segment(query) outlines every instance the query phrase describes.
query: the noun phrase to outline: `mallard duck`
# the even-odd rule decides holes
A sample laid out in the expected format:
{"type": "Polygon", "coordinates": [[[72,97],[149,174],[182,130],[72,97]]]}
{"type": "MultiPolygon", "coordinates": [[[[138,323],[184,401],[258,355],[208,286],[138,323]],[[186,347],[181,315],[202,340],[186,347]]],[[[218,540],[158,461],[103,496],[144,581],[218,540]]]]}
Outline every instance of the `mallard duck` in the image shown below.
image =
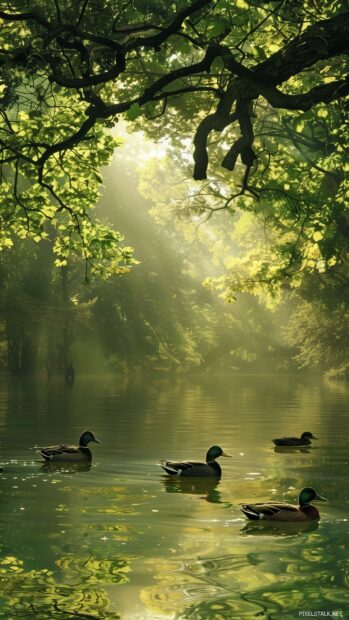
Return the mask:
{"type": "Polygon", "coordinates": [[[100,442],[91,431],[84,431],[80,437],[78,446],[62,444],[41,448],[37,449],[46,462],[78,462],[91,461],[92,457],[92,453],[87,446],[90,442],[100,443],[100,442]]]}
{"type": "Polygon", "coordinates": [[[209,448],[206,455],[206,463],[193,461],[175,462],[162,459],[159,464],[168,474],[185,477],[221,477],[221,466],[215,461],[219,456],[230,457],[232,456],[226,453],[218,446],[214,445],[209,448]]]}
{"type": "Polygon", "coordinates": [[[244,514],[251,520],[256,520],[260,519],[264,521],[295,522],[302,522],[318,520],[320,516],[318,509],[309,503],[314,500],[321,501],[328,501],[322,497],[311,487],[304,487],[299,494],[299,506],[289,504],[285,503],[271,502],[243,505],[241,509],[244,514]]]}
{"type": "Polygon", "coordinates": [[[276,446],[305,446],[311,444],[311,439],[318,439],[310,432],[303,432],[301,437],[289,437],[277,438],[272,440],[276,446]]]}

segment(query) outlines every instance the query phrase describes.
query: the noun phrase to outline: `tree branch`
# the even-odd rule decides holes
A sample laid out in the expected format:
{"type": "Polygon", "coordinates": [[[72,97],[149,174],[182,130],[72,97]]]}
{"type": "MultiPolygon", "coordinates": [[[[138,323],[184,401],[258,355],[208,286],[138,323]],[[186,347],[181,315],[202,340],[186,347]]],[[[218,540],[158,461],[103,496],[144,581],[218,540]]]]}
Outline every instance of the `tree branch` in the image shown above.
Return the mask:
{"type": "MultiPolygon", "coordinates": [[[[316,103],[332,101],[349,94],[349,80],[348,76],[341,80],[317,86],[306,93],[299,95],[290,95],[282,93],[276,87],[304,69],[311,66],[320,60],[344,53],[349,49],[349,41],[346,33],[349,27],[349,12],[320,22],[306,29],[300,36],[296,37],[281,50],[251,70],[237,61],[231,51],[223,45],[217,46],[228,70],[237,77],[231,82],[226,92],[226,97],[230,92],[230,103],[255,99],[260,95],[264,96],[272,106],[278,108],[308,110],[316,103]]],[[[218,104],[216,112],[205,118],[198,127],[194,140],[194,180],[206,179],[208,162],[207,141],[211,131],[222,131],[230,123],[226,114],[225,121],[222,120],[218,104]]],[[[252,130],[252,125],[245,105],[243,116],[232,119],[239,121],[242,137],[237,139],[225,157],[222,165],[230,170],[234,169],[239,154],[244,157],[246,166],[250,167],[254,158],[250,137],[252,130]],[[243,118],[244,129],[240,125],[243,118]],[[246,149],[243,156],[242,149],[246,149]]]]}
{"type": "MultiPolygon", "coordinates": [[[[213,7],[213,0],[195,0],[187,7],[177,12],[168,26],[156,26],[157,33],[146,36],[129,37],[125,43],[115,39],[120,34],[140,32],[152,25],[147,23],[121,26],[110,37],[79,29],[79,25],[88,5],[84,0],[77,24],[52,24],[35,10],[21,13],[10,13],[0,10],[0,18],[8,21],[22,21],[33,22],[46,30],[46,36],[41,35],[47,51],[41,53],[38,64],[45,62],[51,68],[50,81],[68,89],[78,90],[85,89],[85,98],[90,104],[86,111],[87,117],[77,131],[67,138],[48,147],[38,162],[41,181],[45,163],[52,154],[72,147],[84,139],[98,118],[108,118],[127,111],[135,104],[140,106],[164,98],[176,97],[189,91],[200,92],[204,88],[213,92],[219,99],[216,109],[199,123],[194,140],[194,179],[206,179],[208,162],[207,145],[211,131],[221,131],[238,120],[241,135],[236,139],[223,160],[223,167],[233,171],[238,155],[249,170],[255,158],[253,150],[253,131],[250,109],[251,102],[262,95],[272,107],[293,110],[307,110],[317,103],[333,101],[349,94],[349,77],[318,85],[307,92],[293,95],[282,92],[276,87],[320,61],[348,52],[349,11],[311,25],[299,35],[286,43],[282,49],[254,67],[247,67],[237,61],[230,47],[214,42],[209,44],[202,60],[176,69],[155,80],[140,93],[127,100],[114,103],[105,103],[94,87],[118,79],[133,59],[129,54],[136,50],[140,54],[142,48],[154,48],[157,52],[159,47],[172,36],[178,34],[185,20],[207,6],[213,7]],[[223,59],[225,76],[230,76],[225,90],[184,83],[170,91],[164,90],[174,82],[209,72],[213,61],[219,57],[223,59]],[[113,54],[112,60],[108,60],[109,68],[105,70],[99,59],[95,62],[93,55],[96,48],[113,54]],[[70,64],[70,75],[64,75],[62,70],[70,64]],[[71,62],[66,51],[71,49],[71,62]],[[76,51],[81,62],[76,62],[76,51]],[[93,74],[94,66],[100,72],[93,74]],[[235,103],[237,109],[231,111],[235,103]]],[[[38,59],[38,53],[29,47],[6,51],[4,62],[15,62],[25,65],[38,59]]],[[[199,30],[195,27],[196,35],[200,36],[199,30]]]]}
{"type": "Polygon", "coordinates": [[[196,0],[193,4],[179,12],[177,14],[170,25],[166,27],[160,32],[154,35],[147,37],[140,37],[128,42],[125,46],[126,51],[134,50],[140,47],[149,47],[158,48],[163,43],[172,35],[176,33],[181,27],[186,18],[192,15],[209,4],[212,4],[212,0],[196,0]]]}

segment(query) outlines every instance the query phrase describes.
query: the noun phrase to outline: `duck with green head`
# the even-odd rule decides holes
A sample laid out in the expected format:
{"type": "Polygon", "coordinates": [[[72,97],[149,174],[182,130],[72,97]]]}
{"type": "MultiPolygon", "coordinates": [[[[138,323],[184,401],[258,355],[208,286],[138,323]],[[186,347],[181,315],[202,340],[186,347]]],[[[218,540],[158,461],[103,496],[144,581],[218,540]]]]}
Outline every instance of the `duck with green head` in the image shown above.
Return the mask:
{"type": "Polygon", "coordinates": [[[275,521],[282,522],[301,522],[314,521],[320,519],[320,514],[317,508],[310,503],[313,501],[328,501],[322,497],[311,487],[304,487],[299,494],[299,506],[280,502],[271,502],[243,505],[241,509],[247,518],[251,520],[275,521]]]}
{"type": "Polygon", "coordinates": [[[90,442],[100,443],[100,442],[91,431],[84,431],[80,437],[78,446],[76,445],[61,444],[42,448],[39,448],[38,451],[46,462],[87,462],[92,460],[92,454],[90,450],[87,446],[90,442]]]}
{"type": "Polygon", "coordinates": [[[221,467],[215,460],[221,456],[230,457],[232,456],[223,451],[221,447],[214,445],[209,448],[206,455],[206,462],[185,461],[181,462],[175,462],[163,459],[159,463],[166,473],[172,476],[191,477],[221,477],[221,467]]]}

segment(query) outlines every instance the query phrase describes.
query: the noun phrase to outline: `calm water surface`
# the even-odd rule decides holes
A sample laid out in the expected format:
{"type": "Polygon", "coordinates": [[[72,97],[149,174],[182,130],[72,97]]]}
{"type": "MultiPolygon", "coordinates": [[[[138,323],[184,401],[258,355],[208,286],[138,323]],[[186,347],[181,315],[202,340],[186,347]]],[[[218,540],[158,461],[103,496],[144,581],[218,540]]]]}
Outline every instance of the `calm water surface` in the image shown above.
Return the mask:
{"type": "Polygon", "coordinates": [[[79,378],[71,390],[59,382],[2,380],[0,399],[0,459],[4,470],[0,477],[0,616],[6,620],[72,618],[139,620],[195,620],[255,618],[282,620],[299,618],[299,611],[328,611],[349,619],[348,527],[348,445],[349,385],[312,378],[280,376],[234,376],[182,379],[145,378],[79,378]],[[313,486],[330,501],[320,506],[322,518],[319,524],[279,527],[246,521],[239,509],[240,502],[276,499],[295,501],[302,486],[313,486]],[[202,459],[208,447],[215,442],[234,457],[221,460],[223,476],[220,482],[182,483],[167,479],[156,465],[159,458],[202,459]],[[76,441],[83,429],[92,429],[103,443],[93,446],[93,467],[85,469],[45,469],[30,446],[76,441]],[[319,439],[309,451],[275,452],[270,441],[272,437],[298,433],[310,429],[319,439]]]}

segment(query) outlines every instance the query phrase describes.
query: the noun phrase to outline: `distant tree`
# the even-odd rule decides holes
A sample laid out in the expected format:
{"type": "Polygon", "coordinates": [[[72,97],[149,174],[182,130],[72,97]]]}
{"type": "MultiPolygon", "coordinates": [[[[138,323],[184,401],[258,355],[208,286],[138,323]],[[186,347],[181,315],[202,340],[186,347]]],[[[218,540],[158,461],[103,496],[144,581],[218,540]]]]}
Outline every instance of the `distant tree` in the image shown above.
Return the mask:
{"type": "Polygon", "coordinates": [[[300,368],[320,369],[331,377],[348,378],[349,374],[349,360],[348,356],[349,334],[349,308],[345,300],[331,306],[315,299],[311,302],[303,300],[297,303],[291,315],[290,320],[285,330],[286,341],[297,347],[296,362],[300,368]]]}

